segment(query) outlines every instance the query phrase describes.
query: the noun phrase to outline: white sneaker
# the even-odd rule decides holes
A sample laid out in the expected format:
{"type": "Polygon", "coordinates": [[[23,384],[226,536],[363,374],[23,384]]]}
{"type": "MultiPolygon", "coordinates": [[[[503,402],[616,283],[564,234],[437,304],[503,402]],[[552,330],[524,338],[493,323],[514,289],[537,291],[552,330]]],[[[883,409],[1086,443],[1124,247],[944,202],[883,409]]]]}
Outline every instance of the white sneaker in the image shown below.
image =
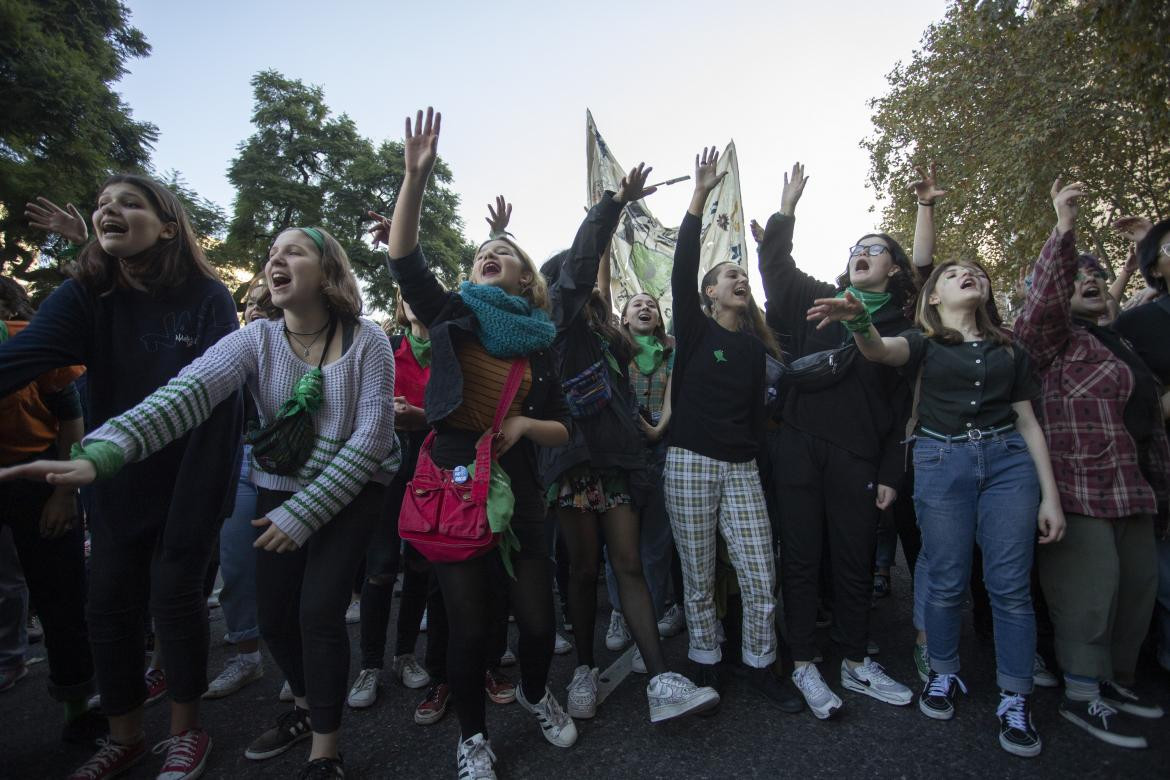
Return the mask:
{"type": "Polygon", "coordinates": [[[880,664],[867,657],[863,663],[851,669],[846,661],[842,660],[841,671],[841,683],[844,688],[867,695],[884,702],[900,706],[909,704],[914,699],[910,689],[890,677],[880,664]]]}
{"type": "Polygon", "coordinates": [[[229,660],[222,671],[209,685],[207,690],[203,695],[203,699],[216,699],[225,697],[239,690],[247,684],[263,677],[264,671],[262,661],[251,662],[244,659],[238,654],[229,660]]]}
{"type": "Polygon", "coordinates": [[[294,696],[292,692],[290,683],[286,680],[283,684],[279,693],[278,698],[279,702],[294,702],[294,696]]]}
{"type": "Polygon", "coordinates": [[[396,676],[405,687],[412,689],[417,689],[429,685],[431,678],[426,669],[420,665],[412,653],[394,657],[392,667],[396,676]]]}
{"type": "Polygon", "coordinates": [[[360,600],[357,599],[352,600],[347,609],[345,615],[346,624],[356,624],[360,622],[360,600]]]}
{"type": "Polygon", "coordinates": [[[420,633],[426,633],[428,630],[428,611],[424,608],[424,612],[420,621],[419,629],[420,633]]]}
{"type": "Polygon", "coordinates": [[[347,698],[348,705],[352,708],[368,708],[376,702],[379,682],[380,670],[375,668],[362,669],[352,685],[347,698]]]}
{"type": "Polygon", "coordinates": [[[677,602],[669,607],[657,624],[660,637],[665,638],[674,636],[681,632],[685,624],[685,615],[683,609],[677,602]]]}
{"type": "Polygon", "coordinates": [[[558,632],[555,636],[554,655],[563,655],[572,651],[573,647],[570,641],[565,638],[558,632]]]}
{"type": "Polygon", "coordinates": [[[542,734],[549,743],[559,747],[569,748],[576,742],[578,733],[572,718],[565,713],[551,692],[546,687],[544,697],[535,704],[529,703],[523,694],[523,686],[518,684],[516,688],[516,701],[527,711],[535,715],[542,730],[542,734]]]}
{"type": "Polygon", "coordinates": [[[651,679],[646,689],[649,705],[651,722],[655,723],[693,713],[701,712],[715,707],[719,704],[720,696],[713,688],[696,686],[691,680],[677,673],[665,672],[651,679]]]}
{"type": "Polygon", "coordinates": [[[822,678],[815,664],[808,664],[804,666],[796,668],[792,674],[792,680],[802,695],[813,714],[819,719],[828,719],[843,708],[842,700],[834,694],[822,678]]]}
{"type": "Polygon", "coordinates": [[[593,718],[596,713],[599,670],[582,665],[576,668],[574,675],[567,689],[566,698],[568,714],[572,717],[586,719],[593,718]]]}
{"type": "Polygon", "coordinates": [[[489,740],[485,739],[482,733],[478,733],[460,742],[457,748],[457,764],[459,780],[496,780],[493,764],[496,760],[496,756],[491,749],[489,740]]]}
{"type": "Polygon", "coordinates": [[[517,657],[510,647],[505,649],[505,651],[501,657],[499,663],[500,667],[507,667],[515,665],[517,662],[517,657]]]}
{"type": "Polygon", "coordinates": [[[611,612],[611,617],[605,640],[607,648],[612,651],[619,651],[625,648],[631,640],[631,638],[622,613],[615,610],[611,612]]]}
{"type": "Polygon", "coordinates": [[[641,674],[647,674],[647,668],[640,650],[635,646],[633,658],[631,660],[631,671],[641,674]]]}
{"type": "Polygon", "coordinates": [[[1057,677],[1049,670],[1043,657],[1038,653],[1034,654],[1033,677],[1033,684],[1038,687],[1053,688],[1059,687],[1060,683],[1057,677]]]}

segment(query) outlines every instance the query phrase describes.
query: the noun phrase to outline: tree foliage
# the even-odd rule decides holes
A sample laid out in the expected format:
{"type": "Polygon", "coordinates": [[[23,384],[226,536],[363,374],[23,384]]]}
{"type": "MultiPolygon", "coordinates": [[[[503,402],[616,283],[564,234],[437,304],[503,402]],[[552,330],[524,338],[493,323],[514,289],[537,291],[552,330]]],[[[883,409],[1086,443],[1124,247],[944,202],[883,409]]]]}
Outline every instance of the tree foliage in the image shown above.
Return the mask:
{"type": "Polygon", "coordinates": [[[870,184],[885,201],[884,221],[888,230],[908,236],[913,231],[915,204],[906,186],[915,179],[914,166],[939,161],[941,185],[951,191],[937,209],[938,249],[943,257],[975,253],[994,267],[1001,279],[1036,256],[1055,221],[1048,190],[1055,177],[1085,182],[1087,193],[1078,230],[1081,247],[1123,262],[1120,240],[1107,229],[1108,215],[1137,214],[1157,219],[1170,214],[1170,4],[1140,0],[1058,0],[1022,3],[1009,0],[956,0],[941,21],[927,28],[919,50],[888,74],[889,92],[871,101],[875,132],[861,144],[871,154],[870,184]]]}
{"type": "MultiPolygon", "coordinates": [[[[384,253],[371,250],[367,239],[368,209],[390,214],[403,176],[402,143],[387,141],[378,146],[361,136],[347,115],[332,116],[320,89],[266,70],[251,79],[256,102],[252,119],[256,132],[239,146],[239,154],[231,163],[228,175],[237,192],[224,253],[234,256],[239,264],[260,271],[272,241],[283,229],[296,226],[321,226],[333,234],[345,249],[366,291],[367,304],[388,311],[395,293],[384,263],[384,253]]],[[[469,267],[473,249],[462,236],[462,220],[457,216],[458,196],[450,189],[451,171],[441,160],[436,166],[422,215],[421,240],[431,266],[449,284],[469,267]]]]}
{"type": "Polygon", "coordinates": [[[102,181],[112,172],[145,169],[158,129],[150,123],[136,121],[112,86],[126,71],[127,60],[148,55],[150,47],[142,33],[129,24],[127,8],[116,0],[0,0],[0,175],[0,271],[30,284],[35,299],[42,297],[63,279],[56,265],[41,266],[41,245],[53,252],[62,249],[60,239],[46,237],[28,226],[23,217],[24,203],[41,193],[61,202],[72,201],[86,214],[102,181]]]}

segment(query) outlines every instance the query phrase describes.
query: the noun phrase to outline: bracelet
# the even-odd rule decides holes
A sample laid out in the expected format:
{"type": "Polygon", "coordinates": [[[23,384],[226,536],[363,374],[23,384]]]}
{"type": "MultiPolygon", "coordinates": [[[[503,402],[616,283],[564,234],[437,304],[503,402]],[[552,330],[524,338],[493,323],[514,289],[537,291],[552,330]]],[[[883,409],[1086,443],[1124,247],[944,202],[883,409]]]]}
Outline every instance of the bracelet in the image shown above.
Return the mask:
{"type": "Polygon", "coordinates": [[[919,207],[920,206],[925,206],[923,207],[933,208],[935,204],[932,202],[924,202],[920,200],[918,202],[919,207]]]}

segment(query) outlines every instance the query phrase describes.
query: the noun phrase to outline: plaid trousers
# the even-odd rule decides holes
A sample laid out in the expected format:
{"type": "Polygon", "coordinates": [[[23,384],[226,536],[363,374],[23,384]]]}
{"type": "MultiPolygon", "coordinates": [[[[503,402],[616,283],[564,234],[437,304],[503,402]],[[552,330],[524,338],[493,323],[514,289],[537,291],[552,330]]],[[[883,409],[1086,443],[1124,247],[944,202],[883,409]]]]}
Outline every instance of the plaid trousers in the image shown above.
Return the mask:
{"type": "Polygon", "coordinates": [[[702,664],[715,664],[723,658],[716,634],[717,618],[713,595],[715,577],[717,528],[724,538],[732,565],[736,568],[743,604],[743,661],[751,667],[764,668],[776,659],[775,610],[775,566],[770,523],[755,461],[736,463],[721,462],[682,448],[670,447],[666,462],[664,492],[684,579],[685,608],[689,637],[688,658],[702,664]]]}

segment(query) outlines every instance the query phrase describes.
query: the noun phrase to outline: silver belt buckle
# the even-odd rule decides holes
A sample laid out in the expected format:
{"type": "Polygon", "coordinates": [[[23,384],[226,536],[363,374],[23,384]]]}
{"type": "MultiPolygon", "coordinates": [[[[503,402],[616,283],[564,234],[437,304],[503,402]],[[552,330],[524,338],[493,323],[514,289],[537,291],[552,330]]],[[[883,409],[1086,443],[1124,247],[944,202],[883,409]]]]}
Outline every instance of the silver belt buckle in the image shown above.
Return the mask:
{"type": "Polygon", "coordinates": [[[970,441],[976,442],[980,441],[983,437],[983,433],[981,429],[976,428],[968,432],[968,437],[970,441]]]}

